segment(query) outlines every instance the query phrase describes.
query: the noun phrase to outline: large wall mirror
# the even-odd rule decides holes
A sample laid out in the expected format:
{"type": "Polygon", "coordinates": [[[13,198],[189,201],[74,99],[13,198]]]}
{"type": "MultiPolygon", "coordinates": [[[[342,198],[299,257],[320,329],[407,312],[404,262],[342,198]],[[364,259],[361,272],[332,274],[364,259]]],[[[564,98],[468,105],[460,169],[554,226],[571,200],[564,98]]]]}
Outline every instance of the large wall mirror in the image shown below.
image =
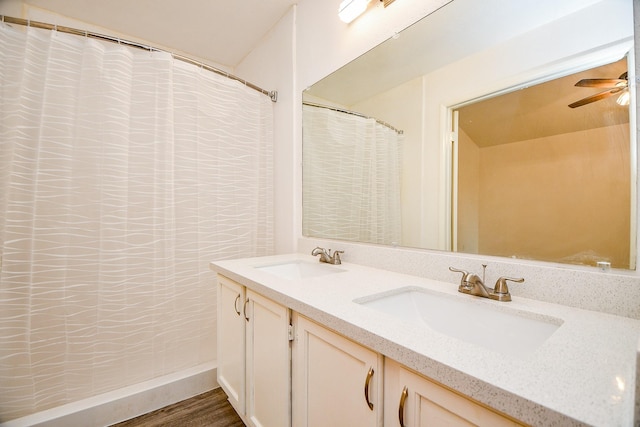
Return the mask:
{"type": "Polygon", "coordinates": [[[514,2],[509,0],[455,0],[303,91],[303,234],[307,236],[595,266],[599,262],[609,263],[613,268],[636,269],[636,124],[633,92],[628,85],[634,80],[632,0],[553,0],[514,2]]]}

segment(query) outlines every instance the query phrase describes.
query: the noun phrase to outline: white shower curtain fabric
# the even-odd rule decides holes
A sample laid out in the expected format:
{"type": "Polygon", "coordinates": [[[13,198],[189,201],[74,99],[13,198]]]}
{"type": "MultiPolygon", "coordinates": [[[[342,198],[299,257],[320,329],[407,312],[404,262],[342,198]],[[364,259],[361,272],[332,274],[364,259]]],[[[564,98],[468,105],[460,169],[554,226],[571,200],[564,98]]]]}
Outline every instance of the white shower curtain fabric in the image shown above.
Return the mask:
{"type": "Polygon", "coordinates": [[[239,83],[176,60],[166,53],[151,52],[57,32],[0,26],[0,322],[0,421],[11,419],[215,360],[216,302],[214,280],[207,263],[217,259],[273,254],[272,139],[272,101],[239,83]]]}
{"type": "Polygon", "coordinates": [[[400,201],[401,179],[402,134],[374,119],[312,105],[303,105],[303,232],[305,236],[384,244],[401,244],[401,205],[400,201]]]}

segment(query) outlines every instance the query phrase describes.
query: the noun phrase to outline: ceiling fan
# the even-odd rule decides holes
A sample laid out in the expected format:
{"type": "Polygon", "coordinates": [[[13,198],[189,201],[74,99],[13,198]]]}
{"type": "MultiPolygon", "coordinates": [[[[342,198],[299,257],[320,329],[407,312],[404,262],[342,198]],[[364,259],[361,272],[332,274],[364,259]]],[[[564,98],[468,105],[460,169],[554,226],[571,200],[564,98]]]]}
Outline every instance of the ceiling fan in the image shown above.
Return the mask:
{"type": "Polygon", "coordinates": [[[606,88],[608,89],[606,90],[579,100],[569,105],[569,107],[574,108],[578,107],[613,96],[613,95],[620,94],[620,96],[617,101],[620,105],[628,105],[628,73],[624,72],[618,79],[604,79],[600,78],[594,79],[583,79],[577,82],[574,86],[583,87],[606,88]],[[621,98],[626,97],[626,101],[621,98]]]}

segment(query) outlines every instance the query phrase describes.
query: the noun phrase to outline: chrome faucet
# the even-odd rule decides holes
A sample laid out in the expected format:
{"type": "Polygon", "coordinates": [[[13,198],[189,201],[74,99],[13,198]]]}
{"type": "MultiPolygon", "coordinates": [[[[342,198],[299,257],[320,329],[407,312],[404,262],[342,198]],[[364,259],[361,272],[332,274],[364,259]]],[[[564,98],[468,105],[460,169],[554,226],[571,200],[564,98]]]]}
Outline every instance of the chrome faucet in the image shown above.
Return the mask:
{"type": "Polygon", "coordinates": [[[345,252],[337,250],[333,252],[333,255],[331,255],[331,249],[326,250],[320,247],[317,247],[313,249],[311,254],[314,256],[320,255],[319,261],[325,263],[337,265],[341,264],[340,254],[345,252]]]}
{"type": "MultiPolygon", "coordinates": [[[[493,299],[499,301],[511,301],[511,296],[506,282],[509,281],[520,282],[524,282],[524,278],[516,278],[500,277],[497,281],[494,289],[490,289],[484,284],[484,280],[477,275],[469,272],[451,267],[449,267],[449,271],[462,273],[461,282],[458,289],[459,292],[476,296],[493,299]]],[[[486,265],[483,265],[483,279],[484,277],[484,269],[486,269],[486,265]]]]}

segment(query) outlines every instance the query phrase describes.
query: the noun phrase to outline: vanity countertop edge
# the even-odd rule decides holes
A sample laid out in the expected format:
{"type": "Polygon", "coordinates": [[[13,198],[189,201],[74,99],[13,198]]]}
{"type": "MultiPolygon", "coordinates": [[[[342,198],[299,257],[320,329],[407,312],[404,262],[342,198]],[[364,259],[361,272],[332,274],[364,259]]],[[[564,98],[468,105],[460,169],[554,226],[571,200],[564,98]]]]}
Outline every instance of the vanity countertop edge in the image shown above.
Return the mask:
{"type": "Polygon", "coordinates": [[[639,357],[640,321],[623,317],[513,296],[513,301],[506,303],[482,299],[457,293],[457,284],[443,282],[350,263],[339,265],[340,273],[294,280],[284,279],[255,267],[298,261],[318,262],[316,257],[295,253],[282,255],[215,261],[209,263],[212,270],[381,354],[397,361],[411,369],[444,385],[525,423],[538,426],[630,426],[634,424],[636,376],[636,363],[639,357]],[[360,298],[409,286],[418,287],[459,298],[468,298],[472,304],[491,304],[536,315],[560,318],[564,323],[544,344],[532,353],[520,358],[508,356],[441,334],[426,327],[414,327],[406,322],[353,302],[360,298]]]}

